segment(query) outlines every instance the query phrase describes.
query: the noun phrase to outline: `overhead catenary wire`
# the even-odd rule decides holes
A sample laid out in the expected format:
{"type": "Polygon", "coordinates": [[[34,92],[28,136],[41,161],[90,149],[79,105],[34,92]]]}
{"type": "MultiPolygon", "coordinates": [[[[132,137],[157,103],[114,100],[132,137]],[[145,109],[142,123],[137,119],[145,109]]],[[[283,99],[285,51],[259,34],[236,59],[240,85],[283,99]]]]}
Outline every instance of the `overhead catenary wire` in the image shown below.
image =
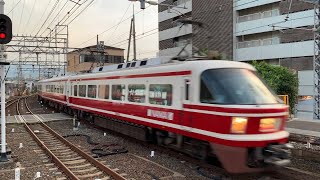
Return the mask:
{"type": "MultiPolygon", "coordinates": [[[[40,23],[42,19],[45,14],[46,13],[49,6],[52,0],[49,0],[48,5],[47,3],[46,7],[43,12],[39,20],[40,23]]],[[[37,26],[36,24],[30,34],[32,34],[35,30],[37,27],[37,26]]]]}
{"type": "Polygon", "coordinates": [[[56,20],[59,15],[64,9],[69,1],[66,1],[62,7],[60,9],[56,15],[52,20],[47,26],[47,28],[39,35],[41,36],[45,33],[46,29],[50,28],[51,24],[56,20]]]}
{"type": "MultiPolygon", "coordinates": [[[[34,3],[33,3],[31,11],[28,19],[26,25],[28,26],[29,23],[31,19],[35,5],[37,0],[34,0],[34,3]]],[[[27,28],[26,27],[26,29],[27,29],[27,28]]]]}
{"type": "Polygon", "coordinates": [[[19,34],[20,27],[23,16],[25,4],[25,0],[23,0],[22,12],[21,13],[19,24],[17,30],[17,34],[19,34]]]}
{"type": "Polygon", "coordinates": [[[18,5],[22,0],[19,0],[12,8],[7,14],[10,14],[18,5]]]}
{"type": "MultiPolygon", "coordinates": [[[[144,34],[147,38],[148,35],[151,35],[154,34],[159,32],[157,31],[151,34],[147,34],[150,32],[155,31],[153,30],[158,30],[158,28],[154,28],[154,29],[148,31],[137,35],[136,37],[144,36],[144,34]]],[[[124,45],[126,43],[128,39],[126,39],[112,44],[109,46],[114,46],[122,43],[125,42],[124,45]]],[[[137,40],[139,39],[138,37],[137,40]]]]}
{"type": "MultiPolygon", "coordinates": [[[[78,6],[70,15],[70,11],[64,16],[62,20],[61,20],[56,24],[60,25],[64,25],[60,31],[54,33],[53,36],[56,36],[57,35],[65,29],[67,25],[71,24],[76,18],[80,16],[80,14],[84,12],[95,0],[91,0],[92,1],[76,15],[72,20],[67,23],[66,22],[79,8],[80,6],[84,4],[88,1],[90,0],[87,0],[86,1],[81,4],[81,5],[76,4],[74,5],[78,6]],[[67,18],[64,21],[64,19],[66,16],[67,18]]],[[[49,34],[46,35],[46,36],[47,37],[49,34]]],[[[73,6],[72,10],[74,8],[73,6]]]]}
{"type": "MultiPolygon", "coordinates": [[[[109,28],[108,28],[97,35],[101,35],[111,30],[117,26],[117,24],[113,26],[109,28]]],[[[91,40],[96,38],[96,36],[92,36],[94,37],[90,38],[87,40],[81,43],[76,45],[77,46],[75,47],[80,46],[90,41],[91,40]]],[[[127,21],[132,19],[133,15],[131,15],[131,16],[127,18],[120,22],[123,23],[127,21]]],[[[144,11],[142,10],[139,11],[134,14],[135,15],[139,14],[144,11]]],[[[146,9],[150,7],[151,6],[147,6],[146,9]]]]}
{"type": "MultiPolygon", "coordinates": [[[[108,37],[112,37],[113,35],[116,31],[121,23],[123,19],[127,13],[129,9],[131,6],[131,5],[130,3],[122,17],[117,25],[114,30],[108,37]]],[[[106,41],[107,41],[110,39],[108,38],[106,41]]]]}
{"type": "Polygon", "coordinates": [[[43,27],[50,17],[51,15],[54,11],[60,1],[56,1],[56,2],[49,13],[47,17],[43,23],[40,28],[35,35],[36,36],[37,36],[43,27]]]}

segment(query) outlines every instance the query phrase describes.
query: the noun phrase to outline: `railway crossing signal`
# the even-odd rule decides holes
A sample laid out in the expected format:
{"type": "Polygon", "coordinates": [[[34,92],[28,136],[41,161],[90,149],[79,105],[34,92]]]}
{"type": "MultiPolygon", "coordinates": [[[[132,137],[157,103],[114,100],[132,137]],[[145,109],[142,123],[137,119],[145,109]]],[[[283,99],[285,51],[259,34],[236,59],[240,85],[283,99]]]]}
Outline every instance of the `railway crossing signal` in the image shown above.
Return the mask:
{"type": "Polygon", "coordinates": [[[11,19],[7,16],[3,14],[0,14],[0,44],[7,44],[11,41],[12,37],[12,23],[11,19]]]}

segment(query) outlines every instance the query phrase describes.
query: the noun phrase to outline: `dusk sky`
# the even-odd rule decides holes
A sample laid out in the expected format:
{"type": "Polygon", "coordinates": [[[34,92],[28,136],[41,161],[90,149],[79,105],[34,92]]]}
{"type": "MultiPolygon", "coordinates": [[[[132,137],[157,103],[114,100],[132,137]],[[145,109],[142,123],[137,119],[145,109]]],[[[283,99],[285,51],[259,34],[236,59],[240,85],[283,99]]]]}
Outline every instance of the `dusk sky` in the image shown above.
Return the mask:
{"type": "MultiPolygon", "coordinates": [[[[127,49],[128,43],[124,40],[128,39],[130,24],[130,16],[132,16],[133,10],[133,3],[135,6],[135,13],[140,11],[140,2],[131,2],[127,0],[94,0],[91,5],[72,22],[69,26],[69,46],[78,48],[96,44],[96,35],[100,33],[99,40],[105,41],[105,45],[115,46],[120,48],[127,49]],[[120,20],[125,20],[123,23],[119,24],[120,20]],[[105,31],[105,33],[100,34],[105,31]]],[[[61,20],[74,5],[73,1],[67,0],[59,0],[55,9],[49,17],[46,23],[43,25],[51,10],[57,1],[55,0],[5,0],[5,13],[13,20],[13,34],[26,35],[34,35],[38,33],[38,35],[47,36],[49,35],[48,25],[52,22],[50,26],[51,29],[61,20]],[[62,9],[58,16],[54,19],[61,9],[62,9]]],[[[136,15],[137,52],[138,59],[156,56],[158,49],[158,35],[157,31],[158,25],[158,19],[157,6],[151,6],[147,5],[146,9],[136,15]]],[[[80,3],[84,3],[75,14],[70,17],[69,21],[88,4],[93,0],[91,0],[80,0],[80,3]]],[[[18,55],[13,53],[8,53],[8,59],[9,61],[18,57],[18,55]]]]}

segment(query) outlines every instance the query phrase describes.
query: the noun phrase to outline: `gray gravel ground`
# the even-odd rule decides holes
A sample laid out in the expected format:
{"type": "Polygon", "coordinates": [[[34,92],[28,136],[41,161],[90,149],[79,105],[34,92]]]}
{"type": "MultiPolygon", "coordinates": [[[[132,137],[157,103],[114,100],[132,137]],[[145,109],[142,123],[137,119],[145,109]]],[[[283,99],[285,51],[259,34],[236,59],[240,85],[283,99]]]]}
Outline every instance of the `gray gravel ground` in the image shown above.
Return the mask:
{"type": "MultiPolygon", "coordinates": [[[[208,177],[222,177],[222,179],[289,179],[310,179],[310,176],[306,176],[305,174],[286,169],[279,169],[277,173],[249,174],[251,175],[230,175],[220,169],[221,168],[200,169],[205,176],[201,175],[197,170],[197,165],[192,162],[188,162],[178,157],[172,157],[172,155],[156,151],[154,157],[150,157],[150,154],[153,149],[129,138],[125,138],[106,132],[106,136],[104,136],[104,132],[100,130],[92,128],[82,123],[77,131],[73,131],[72,121],[67,122],[50,122],[48,125],[63,135],[78,134],[85,134],[90,136],[94,142],[100,143],[98,147],[103,144],[112,144],[116,143],[128,150],[128,154],[122,154],[107,156],[99,158],[101,161],[105,161],[105,164],[109,165],[113,168],[118,168],[120,173],[126,173],[128,178],[141,179],[201,179],[214,179],[208,177]]],[[[317,172],[317,169],[320,169],[320,164],[318,163],[301,159],[293,158],[293,164],[289,167],[293,167],[308,171],[313,168],[312,172],[317,172]]],[[[68,140],[76,144],[80,147],[86,149],[89,153],[92,148],[97,147],[94,145],[89,145],[86,141],[86,137],[68,137],[68,140]]]]}
{"type": "Polygon", "coordinates": [[[41,175],[41,179],[55,179],[58,177],[62,177],[61,173],[57,170],[50,170],[56,166],[50,164],[50,159],[45,155],[41,149],[35,142],[22,125],[7,125],[7,140],[8,146],[13,150],[11,155],[13,162],[10,166],[0,168],[1,180],[10,179],[14,179],[14,170],[20,163],[21,171],[21,179],[33,179],[38,171],[41,175]],[[19,148],[20,143],[22,143],[23,147],[19,148]],[[13,128],[14,128],[14,132],[11,132],[13,128]]]}

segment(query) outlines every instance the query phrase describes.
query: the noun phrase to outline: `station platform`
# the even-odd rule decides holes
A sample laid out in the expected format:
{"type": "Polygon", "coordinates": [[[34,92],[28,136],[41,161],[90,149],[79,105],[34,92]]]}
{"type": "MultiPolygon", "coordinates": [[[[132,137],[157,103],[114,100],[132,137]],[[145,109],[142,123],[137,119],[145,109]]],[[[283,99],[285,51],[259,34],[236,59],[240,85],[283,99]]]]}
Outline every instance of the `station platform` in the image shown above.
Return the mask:
{"type": "MultiPolygon", "coordinates": [[[[24,119],[28,122],[26,123],[36,123],[39,121],[32,115],[16,115],[14,116],[7,116],[6,119],[6,124],[18,124],[23,123],[23,119],[24,119]]],[[[54,113],[50,114],[34,114],[39,117],[45,122],[58,121],[67,120],[71,120],[74,118],[65,114],[59,113],[54,113]]]]}
{"type": "Polygon", "coordinates": [[[293,134],[304,135],[309,136],[320,137],[320,120],[308,120],[298,119],[294,119],[287,122],[286,129],[287,131],[293,134]]]}

